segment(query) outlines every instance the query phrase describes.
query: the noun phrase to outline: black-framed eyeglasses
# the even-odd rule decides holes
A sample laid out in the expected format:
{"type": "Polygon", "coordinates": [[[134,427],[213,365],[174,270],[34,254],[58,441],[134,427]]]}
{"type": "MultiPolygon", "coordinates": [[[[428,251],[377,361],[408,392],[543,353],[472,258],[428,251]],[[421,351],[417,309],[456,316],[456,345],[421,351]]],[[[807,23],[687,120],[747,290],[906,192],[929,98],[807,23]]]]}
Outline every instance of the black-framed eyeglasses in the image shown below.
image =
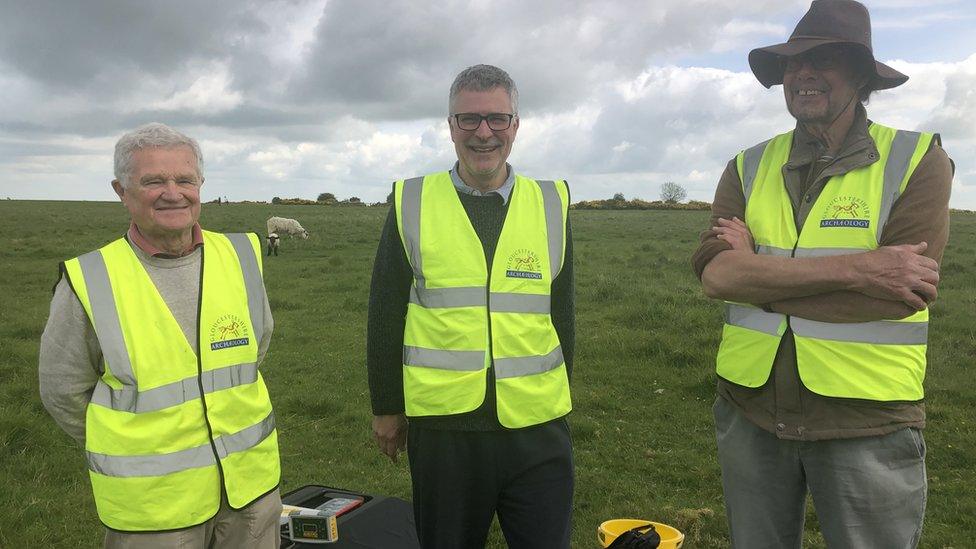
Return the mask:
{"type": "Polygon", "coordinates": [[[852,52],[848,49],[835,47],[820,47],[799,55],[783,58],[781,62],[785,72],[795,72],[800,70],[804,64],[809,63],[812,68],[816,70],[832,70],[841,66],[852,52]]]}
{"type": "Polygon", "coordinates": [[[477,113],[456,113],[451,115],[454,119],[456,124],[459,129],[467,131],[473,131],[478,129],[483,121],[486,121],[489,128],[494,131],[502,131],[510,128],[515,115],[508,113],[490,113],[486,115],[482,115],[477,113]]]}

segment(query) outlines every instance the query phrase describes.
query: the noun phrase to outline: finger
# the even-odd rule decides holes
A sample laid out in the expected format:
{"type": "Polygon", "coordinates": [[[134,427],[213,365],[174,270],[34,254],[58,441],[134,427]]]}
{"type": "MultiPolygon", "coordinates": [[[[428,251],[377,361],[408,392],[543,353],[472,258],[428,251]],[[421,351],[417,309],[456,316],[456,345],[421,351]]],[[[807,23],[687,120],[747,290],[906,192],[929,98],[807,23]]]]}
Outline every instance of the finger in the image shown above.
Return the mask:
{"type": "Polygon", "coordinates": [[[913,292],[908,292],[907,294],[903,294],[903,302],[910,307],[918,311],[925,309],[927,305],[924,299],[923,299],[913,292]]]}
{"type": "Polygon", "coordinates": [[[920,256],[918,259],[918,265],[926,269],[933,271],[937,273],[939,270],[939,266],[938,262],[931,258],[924,256],[920,256]]]}
{"type": "Polygon", "coordinates": [[[734,227],[713,227],[713,231],[718,234],[722,234],[737,235],[741,236],[742,238],[746,238],[750,234],[746,231],[744,231],[734,227]]]}
{"type": "Polygon", "coordinates": [[[922,274],[920,278],[921,281],[928,284],[935,285],[939,283],[940,277],[939,272],[929,270],[922,274]]]}
{"type": "Polygon", "coordinates": [[[393,462],[396,462],[397,453],[395,445],[388,442],[385,447],[383,453],[387,455],[393,462]]]}
{"type": "Polygon", "coordinates": [[[924,283],[913,289],[913,293],[917,295],[927,303],[932,303],[937,297],[938,293],[936,285],[924,283]]]}
{"type": "Polygon", "coordinates": [[[923,241],[916,244],[909,245],[911,251],[917,254],[922,254],[927,248],[927,243],[923,241]]]}

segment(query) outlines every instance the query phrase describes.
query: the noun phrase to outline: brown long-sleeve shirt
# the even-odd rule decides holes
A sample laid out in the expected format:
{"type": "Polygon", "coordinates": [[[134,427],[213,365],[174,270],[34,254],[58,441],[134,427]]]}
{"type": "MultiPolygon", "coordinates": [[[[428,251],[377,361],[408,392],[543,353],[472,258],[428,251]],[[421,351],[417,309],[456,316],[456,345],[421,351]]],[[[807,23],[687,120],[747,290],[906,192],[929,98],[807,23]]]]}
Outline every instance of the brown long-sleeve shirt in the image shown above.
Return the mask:
{"type": "MultiPolygon", "coordinates": [[[[925,424],[924,402],[884,402],[826,397],[813,393],[802,384],[798,374],[793,333],[788,330],[781,340],[769,379],[762,387],[749,388],[718,378],[718,393],[758,426],[784,439],[813,440],[881,435],[909,426],[923,428],[925,424]]],[[[935,140],[909,180],[904,192],[895,203],[881,237],[881,246],[928,242],[925,255],[940,262],[948,239],[949,225],[948,205],[953,169],[951,160],[935,140]]],[[[867,113],[859,105],[854,123],[834,160],[818,161],[823,152],[818,141],[798,125],[789,159],[783,170],[785,184],[792,203],[796,225],[799,232],[829,178],[877,162],[879,155],[874,142],[868,133],[867,113]]],[[[850,322],[862,320],[865,315],[880,318],[892,311],[893,303],[850,291],[839,291],[767,304],[774,310],[826,322],[850,322]]],[[[732,158],[720,179],[713,203],[710,227],[717,225],[717,218],[745,218],[745,200],[735,162],[732,158]]],[[[691,259],[699,279],[709,260],[731,247],[709,229],[701,233],[701,243],[691,259]]],[[[913,311],[903,304],[905,316],[913,311]]]]}

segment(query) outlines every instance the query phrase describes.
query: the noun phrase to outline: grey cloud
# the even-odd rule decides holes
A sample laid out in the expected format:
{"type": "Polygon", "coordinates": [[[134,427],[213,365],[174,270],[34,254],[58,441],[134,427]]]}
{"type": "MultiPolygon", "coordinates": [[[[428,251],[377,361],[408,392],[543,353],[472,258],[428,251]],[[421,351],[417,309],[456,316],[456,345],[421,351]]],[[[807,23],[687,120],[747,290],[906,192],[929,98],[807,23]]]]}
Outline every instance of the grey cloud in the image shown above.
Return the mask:
{"type": "Polygon", "coordinates": [[[25,156],[36,157],[73,156],[96,154],[90,149],[85,147],[45,142],[13,139],[0,139],[0,163],[13,161],[25,156]]]}
{"type": "Polygon", "coordinates": [[[107,68],[119,68],[155,74],[168,74],[189,58],[225,55],[227,36],[239,32],[253,32],[259,23],[252,20],[231,0],[200,2],[187,1],[145,2],[110,1],[100,2],[63,2],[35,0],[27,2],[7,2],[0,27],[0,57],[23,73],[40,82],[57,87],[85,85],[107,68]]]}
{"type": "Polygon", "coordinates": [[[527,3],[510,0],[481,7],[459,2],[420,3],[403,0],[382,3],[333,0],[326,3],[311,43],[292,65],[268,54],[279,44],[289,43],[288,26],[280,15],[304,2],[242,2],[219,0],[212,2],[56,2],[42,0],[8,5],[0,22],[0,71],[13,72],[45,86],[38,94],[71,104],[53,114],[41,104],[0,115],[0,125],[30,127],[37,132],[106,135],[149,119],[231,128],[254,128],[285,140],[316,137],[313,126],[348,114],[364,120],[412,120],[444,116],[447,89],[455,73],[472,63],[487,62],[503,66],[515,77],[522,91],[522,111],[559,112],[588,99],[594,88],[610,80],[635,75],[653,55],[672,49],[711,43],[715,31],[731,16],[781,11],[774,0],[765,0],[743,7],[730,0],[700,3],[709,9],[689,9],[687,1],[597,3],[548,0],[527,3]],[[242,92],[242,104],[218,114],[154,111],[139,103],[161,101],[184,88],[216,62],[229,68],[230,92],[242,92]]]}
{"type": "Polygon", "coordinates": [[[710,2],[707,9],[689,9],[687,1],[599,3],[579,1],[493,2],[491,10],[480,10],[461,3],[420,4],[407,0],[378,3],[330,1],[316,31],[316,40],[307,53],[304,70],[295,75],[291,88],[297,99],[312,102],[339,102],[355,106],[365,118],[436,117],[445,113],[447,88],[457,71],[481,61],[505,67],[520,85],[523,110],[559,111],[580,101],[595,86],[617,77],[637,74],[651,56],[676,49],[710,46],[720,28],[733,16],[761,14],[765,17],[783,10],[782,5],[770,0],[743,5],[737,2],[710,2]]]}

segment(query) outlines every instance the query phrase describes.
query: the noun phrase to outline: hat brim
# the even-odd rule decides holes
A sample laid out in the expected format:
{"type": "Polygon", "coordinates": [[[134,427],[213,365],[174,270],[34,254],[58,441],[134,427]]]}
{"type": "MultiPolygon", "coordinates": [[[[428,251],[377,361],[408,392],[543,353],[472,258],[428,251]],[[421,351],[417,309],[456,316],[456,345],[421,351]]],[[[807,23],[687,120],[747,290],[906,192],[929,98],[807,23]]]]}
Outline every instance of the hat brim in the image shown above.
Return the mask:
{"type": "Polygon", "coordinates": [[[888,89],[896,87],[907,81],[909,77],[885,64],[873,59],[872,53],[861,44],[829,38],[810,37],[794,38],[788,42],[752,50],[748,57],[750,66],[755,76],[764,87],[768,88],[778,84],[782,84],[784,71],[782,62],[782,58],[798,55],[816,47],[829,44],[838,44],[850,46],[860,50],[874,61],[874,73],[869,83],[870,89],[877,90],[888,89]]]}

